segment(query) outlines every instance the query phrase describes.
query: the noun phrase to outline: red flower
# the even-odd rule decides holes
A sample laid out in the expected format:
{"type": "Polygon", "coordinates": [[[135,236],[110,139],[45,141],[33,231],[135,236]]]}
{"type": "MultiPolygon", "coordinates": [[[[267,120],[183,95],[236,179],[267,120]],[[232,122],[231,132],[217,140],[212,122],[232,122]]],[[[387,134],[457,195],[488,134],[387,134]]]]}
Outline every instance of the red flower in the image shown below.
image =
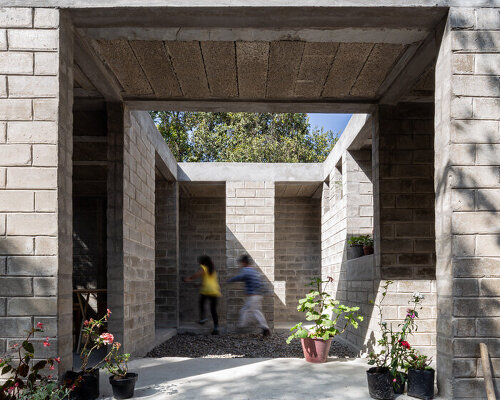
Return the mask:
{"type": "Polygon", "coordinates": [[[406,341],[400,340],[399,342],[401,346],[407,348],[405,349],[409,349],[411,348],[410,344],[406,341]]]}
{"type": "Polygon", "coordinates": [[[49,347],[50,345],[49,341],[49,337],[46,337],[46,339],[43,343],[44,348],[45,347],[49,347]]]}
{"type": "Polygon", "coordinates": [[[40,322],[38,322],[36,326],[38,327],[36,328],[42,329],[44,324],[40,322]]]}
{"type": "Polygon", "coordinates": [[[104,333],[100,335],[100,337],[102,340],[104,344],[112,344],[114,340],[114,336],[112,334],[108,333],[104,333]]]}
{"type": "Polygon", "coordinates": [[[84,326],[88,326],[89,325],[89,321],[87,320],[84,321],[84,326]]]}
{"type": "Polygon", "coordinates": [[[110,309],[107,309],[107,315],[109,316],[111,313],[110,309]]]}
{"type": "Polygon", "coordinates": [[[57,357],[53,359],[58,363],[60,363],[61,362],[60,357],[57,357]]]}

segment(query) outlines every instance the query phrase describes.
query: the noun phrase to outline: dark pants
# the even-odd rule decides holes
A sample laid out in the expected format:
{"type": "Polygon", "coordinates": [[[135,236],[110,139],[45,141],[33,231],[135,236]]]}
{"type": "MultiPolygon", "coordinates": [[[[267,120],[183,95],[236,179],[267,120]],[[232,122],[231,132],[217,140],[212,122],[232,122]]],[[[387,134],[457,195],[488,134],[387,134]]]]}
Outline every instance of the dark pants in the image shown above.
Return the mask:
{"type": "Polygon", "coordinates": [[[218,323],[217,304],[218,297],[200,294],[199,303],[199,310],[200,320],[204,319],[205,315],[205,309],[204,311],[205,302],[208,300],[210,303],[210,309],[213,320],[214,325],[214,329],[218,327],[218,323]]]}

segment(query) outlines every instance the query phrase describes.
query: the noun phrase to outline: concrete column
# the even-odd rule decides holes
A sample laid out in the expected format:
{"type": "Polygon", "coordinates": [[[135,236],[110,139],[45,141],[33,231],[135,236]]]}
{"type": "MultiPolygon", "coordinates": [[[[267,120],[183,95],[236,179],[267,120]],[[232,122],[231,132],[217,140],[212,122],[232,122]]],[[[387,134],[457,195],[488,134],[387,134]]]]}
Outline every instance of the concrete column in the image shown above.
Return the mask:
{"type": "Polygon", "coordinates": [[[23,8],[0,8],[0,145],[0,353],[25,336],[25,332],[38,322],[44,323],[46,328],[44,335],[51,337],[52,347],[44,348],[41,344],[43,338],[36,339],[36,354],[41,357],[58,355],[62,358],[61,371],[70,368],[72,360],[72,204],[71,200],[72,152],[72,66],[73,62],[71,25],[60,10],[23,8]]]}
{"type": "Polygon", "coordinates": [[[156,222],[155,235],[156,248],[155,289],[155,326],[159,328],[178,327],[179,309],[179,304],[178,300],[179,296],[179,250],[179,186],[177,182],[170,182],[161,176],[157,176],[156,180],[155,203],[156,222]]]}
{"type": "Polygon", "coordinates": [[[498,397],[500,385],[500,342],[498,335],[500,328],[500,198],[499,164],[500,144],[499,126],[500,104],[498,30],[500,8],[451,8],[439,53],[436,70],[435,153],[436,237],[438,299],[437,360],[438,384],[441,396],[455,399],[486,398],[479,355],[479,342],[488,344],[498,397]]]}
{"type": "MultiPolygon", "coordinates": [[[[246,253],[251,256],[256,266],[262,274],[269,288],[272,288],[274,281],[274,217],[275,187],[274,182],[254,181],[236,181],[226,183],[226,239],[227,273],[229,277],[234,276],[238,271],[237,258],[241,255],[246,253]]],[[[239,284],[232,284],[228,291],[227,311],[228,329],[234,328],[238,318],[238,312],[243,303],[244,297],[243,286],[239,284]]],[[[264,303],[264,310],[268,323],[272,328],[274,320],[274,312],[273,297],[266,295],[264,303]]]]}

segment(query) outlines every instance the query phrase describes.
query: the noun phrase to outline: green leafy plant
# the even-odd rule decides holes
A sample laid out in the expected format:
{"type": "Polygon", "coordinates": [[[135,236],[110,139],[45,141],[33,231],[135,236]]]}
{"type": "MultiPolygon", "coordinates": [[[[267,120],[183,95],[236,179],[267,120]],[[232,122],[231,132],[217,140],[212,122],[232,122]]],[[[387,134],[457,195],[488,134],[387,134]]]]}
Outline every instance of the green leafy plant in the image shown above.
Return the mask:
{"type": "MultiPolygon", "coordinates": [[[[2,375],[7,375],[7,379],[0,387],[0,400],[60,400],[68,398],[70,393],[75,386],[68,387],[60,384],[54,380],[51,371],[54,371],[56,364],[60,363],[60,358],[58,357],[36,361],[34,345],[31,341],[35,333],[39,332],[43,332],[43,324],[39,322],[37,325],[27,332],[27,337],[20,345],[16,343],[10,348],[10,352],[0,359],[0,370],[2,375]]],[[[43,343],[44,347],[50,347],[50,342],[48,336],[43,343]]]]}
{"type": "Polygon", "coordinates": [[[112,374],[115,378],[124,378],[128,372],[128,361],[131,355],[127,353],[120,353],[119,350],[121,346],[120,343],[114,343],[111,351],[105,359],[105,363],[102,368],[107,369],[108,373],[112,374]]]}
{"type": "Polygon", "coordinates": [[[420,292],[413,293],[409,301],[410,306],[402,323],[398,324],[398,329],[394,330],[391,324],[386,322],[383,317],[382,307],[389,288],[393,281],[387,280],[383,286],[382,297],[379,303],[374,305],[378,308],[378,311],[380,320],[379,324],[381,331],[381,339],[377,340],[381,348],[379,352],[370,352],[368,364],[375,365],[380,368],[388,368],[393,378],[393,383],[396,384],[398,375],[400,379],[408,369],[408,364],[407,359],[412,349],[410,344],[407,339],[409,335],[418,330],[416,320],[418,317],[418,309],[421,309],[421,303],[424,297],[420,292]]]}
{"type": "Polygon", "coordinates": [[[288,338],[286,343],[289,343],[295,338],[318,338],[327,340],[337,335],[342,333],[350,326],[357,328],[360,321],[363,321],[363,317],[357,313],[360,307],[349,307],[339,303],[339,301],[332,299],[330,294],[326,292],[326,287],[328,283],[333,282],[333,278],[329,277],[326,281],[319,278],[314,278],[308,286],[313,286],[305,298],[299,300],[299,305],[296,310],[306,313],[306,320],[314,322],[314,326],[310,328],[304,327],[302,322],[297,324],[291,328],[292,334],[288,338]]]}
{"type": "Polygon", "coordinates": [[[352,246],[360,245],[363,246],[373,246],[373,239],[369,236],[371,235],[363,235],[359,236],[352,236],[352,237],[348,239],[348,244],[352,246]]]}
{"type": "Polygon", "coordinates": [[[406,370],[412,369],[419,370],[434,370],[430,365],[432,361],[432,358],[421,354],[415,349],[411,349],[406,358],[405,366],[406,370]]]}

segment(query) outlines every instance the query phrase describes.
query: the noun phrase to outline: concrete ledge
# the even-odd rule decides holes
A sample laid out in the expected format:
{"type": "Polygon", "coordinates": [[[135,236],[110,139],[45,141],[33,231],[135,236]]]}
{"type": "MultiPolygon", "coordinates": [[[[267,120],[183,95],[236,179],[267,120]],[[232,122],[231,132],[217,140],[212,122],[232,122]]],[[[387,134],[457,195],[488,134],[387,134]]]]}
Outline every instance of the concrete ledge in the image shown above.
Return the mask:
{"type": "Polygon", "coordinates": [[[346,272],[346,280],[373,280],[375,276],[375,259],[373,254],[346,261],[342,263],[342,268],[345,268],[346,272]]]}
{"type": "Polygon", "coordinates": [[[215,182],[236,181],[263,181],[286,182],[323,182],[323,165],[320,163],[229,163],[208,162],[206,163],[178,163],[177,180],[182,181],[215,182]]]}

